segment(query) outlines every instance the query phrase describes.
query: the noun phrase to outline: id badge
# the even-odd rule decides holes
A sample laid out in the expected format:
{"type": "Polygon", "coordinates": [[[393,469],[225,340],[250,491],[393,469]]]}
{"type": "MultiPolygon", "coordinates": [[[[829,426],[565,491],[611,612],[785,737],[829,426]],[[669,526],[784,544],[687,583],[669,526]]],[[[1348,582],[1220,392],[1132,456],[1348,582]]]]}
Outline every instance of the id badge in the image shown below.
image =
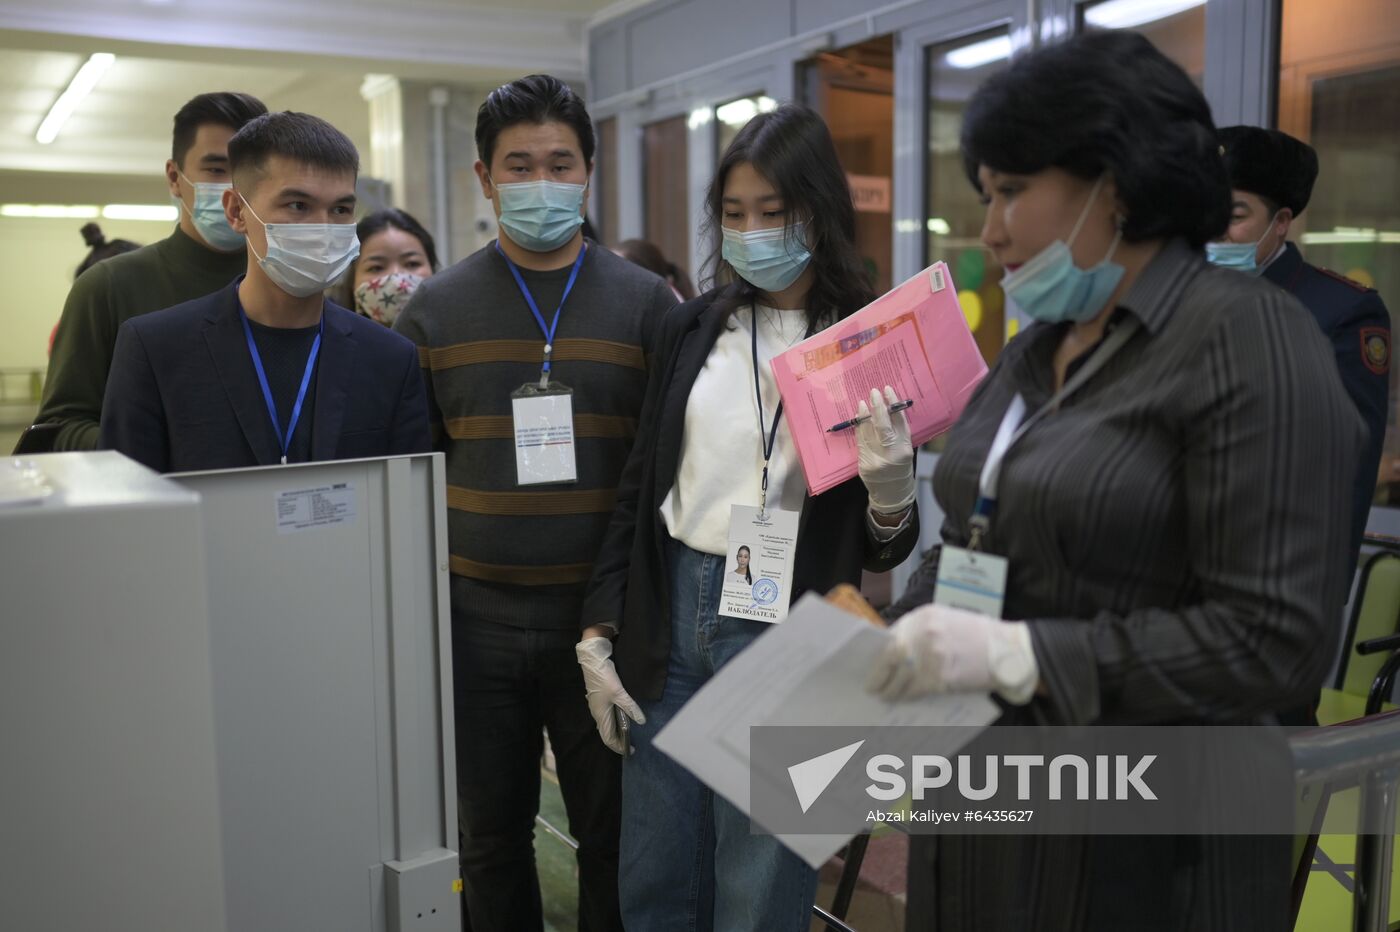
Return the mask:
{"type": "Polygon", "coordinates": [[[993,554],[953,547],[944,546],[941,554],[934,598],[935,603],[1000,619],[1002,615],[1008,566],[1006,558],[993,554]]]}
{"type": "Polygon", "coordinates": [[[577,482],[571,388],[551,381],[545,389],[537,383],[528,383],[511,394],[518,486],[577,482]]]}
{"type": "Polygon", "coordinates": [[[798,512],[773,509],[760,519],[758,507],[732,506],[729,535],[729,552],[725,555],[726,565],[718,615],[775,623],[783,621],[788,614],[799,519],[798,512]]]}

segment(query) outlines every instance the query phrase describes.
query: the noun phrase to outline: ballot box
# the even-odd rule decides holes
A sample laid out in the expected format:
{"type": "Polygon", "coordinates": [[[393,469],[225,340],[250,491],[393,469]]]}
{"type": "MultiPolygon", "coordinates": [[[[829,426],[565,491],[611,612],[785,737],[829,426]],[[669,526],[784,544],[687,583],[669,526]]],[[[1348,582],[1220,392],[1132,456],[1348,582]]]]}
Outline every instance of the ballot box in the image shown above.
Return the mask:
{"type": "Polygon", "coordinates": [[[169,482],[199,497],[209,616],[209,644],[227,921],[230,932],[342,932],[455,931],[460,927],[444,466],[441,453],[415,456],[171,475],[169,482]]]}
{"type": "Polygon", "coordinates": [[[224,932],[226,925],[203,530],[197,494],[112,452],[0,459],[0,791],[0,928],[28,932],[193,930],[224,932]]]}

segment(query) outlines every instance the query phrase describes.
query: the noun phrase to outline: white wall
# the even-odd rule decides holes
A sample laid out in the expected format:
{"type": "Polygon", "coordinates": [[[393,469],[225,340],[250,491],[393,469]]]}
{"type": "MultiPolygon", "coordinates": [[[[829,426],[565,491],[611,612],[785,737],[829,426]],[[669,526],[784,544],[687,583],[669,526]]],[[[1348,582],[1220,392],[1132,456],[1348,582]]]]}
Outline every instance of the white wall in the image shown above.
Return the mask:
{"type": "MultiPolygon", "coordinates": [[[[58,320],[76,269],[89,252],[79,232],[86,219],[37,219],[0,217],[0,267],[7,281],[0,299],[0,368],[45,368],[49,335],[58,320]]],[[[173,229],[172,222],[97,220],[108,240],[127,239],[146,245],[168,236],[173,229]]]]}

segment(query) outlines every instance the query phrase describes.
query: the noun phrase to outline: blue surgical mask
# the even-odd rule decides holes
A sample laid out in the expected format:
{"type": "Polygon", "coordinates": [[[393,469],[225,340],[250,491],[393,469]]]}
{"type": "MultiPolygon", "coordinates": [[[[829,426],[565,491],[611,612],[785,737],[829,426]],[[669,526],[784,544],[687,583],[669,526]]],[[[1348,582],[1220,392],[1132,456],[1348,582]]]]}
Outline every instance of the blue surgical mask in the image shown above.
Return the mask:
{"type": "Polygon", "coordinates": [[[182,198],[172,195],[172,201],[189,214],[196,229],[207,244],[214,249],[225,252],[239,251],[244,247],[245,237],[235,231],[228,223],[222,202],[223,192],[232,186],[228,183],[195,183],[181,173],[179,174],[194,191],[194,206],[192,210],[186,206],[182,198]]]}
{"type": "Polygon", "coordinates": [[[1075,265],[1070,248],[1087,217],[1102,184],[1102,177],[1096,183],[1068,241],[1056,240],[1025,264],[1004,276],[1001,282],[1005,295],[1034,320],[1049,323],[1088,321],[1102,310],[1125,273],[1123,266],[1110,261],[1121,239],[1121,231],[1117,233],[1104,259],[1090,269],[1081,269],[1075,265]]]}
{"type": "Polygon", "coordinates": [[[1234,270],[1256,276],[1262,271],[1257,261],[1258,242],[1248,243],[1214,242],[1206,244],[1206,256],[1209,262],[1220,267],[1234,270]]]}
{"type": "Polygon", "coordinates": [[[513,242],[525,249],[534,252],[552,252],[567,244],[583,222],[582,209],[587,186],[541,181],[493,185],[498,193],[501,209],[499,224],[513,242]]]}
{"type": "Polygon", "coordinates": [[[786,289],[800,276],[810,262],[811,253],[803,241],[804,224],[799,222],[787,227],[741,232],[726,228],[722,228],[722,257],[740,277],[759,290],[772,294],[786,289]]]}
{"type": "Polygon", "coordinates": [[[1260,266],[1257,259],[1262,242],[1274,228],[1279,215],[1277,211],[1270,219],[1268,226],[1263,237],[1253,243],[1236,243],[1225,241],[1207,243],[1205,248],[1207,260],[1217,266],[1234,270],[1253,276],[1258,276],[1263,272],[1264,266],[1260,266]]]}

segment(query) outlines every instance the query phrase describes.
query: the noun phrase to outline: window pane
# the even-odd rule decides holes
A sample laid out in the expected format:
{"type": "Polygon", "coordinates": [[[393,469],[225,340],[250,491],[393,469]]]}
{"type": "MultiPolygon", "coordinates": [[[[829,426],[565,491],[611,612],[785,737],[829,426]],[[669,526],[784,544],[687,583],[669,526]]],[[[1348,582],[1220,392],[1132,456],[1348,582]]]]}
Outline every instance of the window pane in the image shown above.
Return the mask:
{"type": "MultiPolygon", "coordinates": [[[[1320,170],[1309,205],[1290,232],[1309,262],[1338,272],[1377,289],[1393,311],[1400,294],[1400,18],[1395,17],[1393,0],[1330,0],[1325,4],[1284,0],[1280,50],[1279,129],[1310,143],[1317,150],[1320,170]]],[[[1396,432],[1397,370],[1391,366],[1390,414],[1379,480],[1387,503],[1400,504],[1400,438],[1396,432]]]]}
{"type": "Polygon", "coordinates": [[[1183,68],[1199,87],[1203,87],[1205,40],[1205,0],[1097,0],[1079,6],[1079,25],[1081,31],[1108,29],[1131,29],[1144,35],[1164,54],[1183,68]]]}
{"type": "Polygon", "coordinates": [[[647,125],[644,129],[644,176],[645,238],[658,247],[666,258],[688,273],[688,257],[690,253],[688,191],[688,158],[687,117],[680,116],[647,125]]]}
{"type": "Polygon", "coordinates": [[[1003,28],[928,49],[926,263],[942,260],[949,264],[962,306],[982,353],[989,362],[994,360],[1007,338],[1000,281],[1003,272],[979,241],[985,212],[964,171],[960,147],[960,137],[966,104],[977,87],[992,75],[1006,67],[1011,48],[1009,32],[1003,28]]]}

